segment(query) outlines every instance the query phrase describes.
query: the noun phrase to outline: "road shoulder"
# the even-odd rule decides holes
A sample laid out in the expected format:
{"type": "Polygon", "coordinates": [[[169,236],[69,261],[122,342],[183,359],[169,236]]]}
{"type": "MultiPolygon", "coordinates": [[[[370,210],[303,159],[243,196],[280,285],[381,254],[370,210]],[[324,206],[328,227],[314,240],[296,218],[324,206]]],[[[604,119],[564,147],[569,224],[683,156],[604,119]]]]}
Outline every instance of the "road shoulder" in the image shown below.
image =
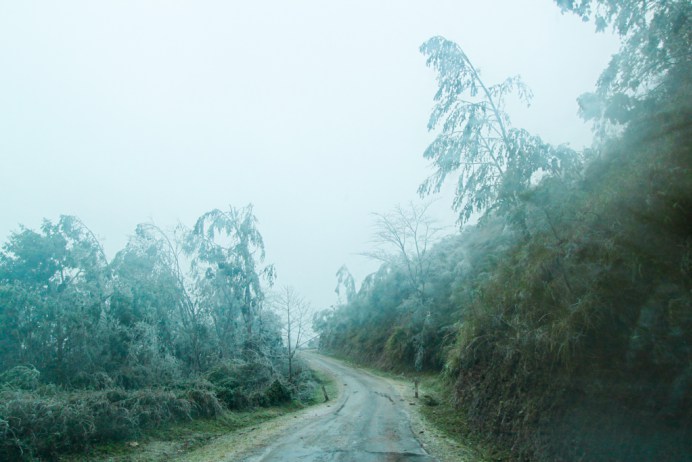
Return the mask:
{"type": "Polygon", "coordinates": [[[445,431],[438,427],[424,415],[428,412],[432,413],[443,412],[442,408],[447,400],[425,387],[424,383],[419,386],[419,397],[433,396],[439,404],[439,409],[427,407],[424,399],[416,398],[413,379],[400,375],[395,375],[372,368],[362,366],[336,358],[330,357],[350,367],[379,378],[387,382],[399,394],[398,398],[404,405],[404,409],[408,416],[412,432],[421,445],[429,454],[440,462],[463,462],[467,461],[480,462],[489,460],[480,449],[469,443],[463,442],[449,436],[445,431]]]}

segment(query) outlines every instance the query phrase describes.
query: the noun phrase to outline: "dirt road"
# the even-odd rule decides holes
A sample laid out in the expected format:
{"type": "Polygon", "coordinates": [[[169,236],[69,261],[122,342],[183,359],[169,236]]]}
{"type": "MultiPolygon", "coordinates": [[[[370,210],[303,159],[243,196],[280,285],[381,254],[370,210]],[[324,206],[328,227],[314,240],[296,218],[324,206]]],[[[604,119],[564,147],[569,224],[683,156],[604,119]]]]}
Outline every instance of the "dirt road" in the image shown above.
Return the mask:
{"type": "Polygon", "coordinates": [[[315,354],[302,352],[302,357],[317,367],[328,371],[336,377],[342,389],[339,398],[321,412],[296,422],[294,426],[285,429],[267,446],[243,458],[249,462],[298,461],[315,462],[348,461],[358,462],[377,461],[435,461],[426,452],[414,436],[406,409],[409,405],[387,381],[363,371],[348,367],[338,361],[315,354]]]}

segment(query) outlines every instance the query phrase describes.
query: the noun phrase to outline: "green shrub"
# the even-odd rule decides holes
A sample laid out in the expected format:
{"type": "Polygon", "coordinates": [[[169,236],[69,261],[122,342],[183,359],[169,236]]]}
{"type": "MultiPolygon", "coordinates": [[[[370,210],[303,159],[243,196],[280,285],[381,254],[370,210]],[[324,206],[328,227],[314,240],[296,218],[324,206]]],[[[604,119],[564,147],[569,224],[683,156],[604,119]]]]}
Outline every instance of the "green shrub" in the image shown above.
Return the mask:
{"type": "Polygon", "coordinates": [[[74,388],[79,389],[102,390],[108,389],[114,387],[114,381],[109,375],[104,372],[88,373],[79,371],[71,381],[70,385],[74,388]]]}
{"type": "Polygon", "coordinates": [[[389,337],[388,337],[384,347],[384,358],[386,365],[390,366],[404,364],[412,364],[414,356],[411,331],[399,326],[394,329],[389,337]]]}

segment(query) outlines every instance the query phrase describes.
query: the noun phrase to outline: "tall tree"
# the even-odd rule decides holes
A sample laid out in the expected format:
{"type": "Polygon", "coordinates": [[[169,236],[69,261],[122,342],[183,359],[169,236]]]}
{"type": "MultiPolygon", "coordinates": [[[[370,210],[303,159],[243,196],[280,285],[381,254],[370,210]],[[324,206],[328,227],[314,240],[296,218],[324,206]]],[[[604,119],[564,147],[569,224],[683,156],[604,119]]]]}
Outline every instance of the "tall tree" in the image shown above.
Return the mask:
{"type": "Polygon", "coordinates": [[[436,171],[418,188],[421,195],[439,191],[449,174],[459,171],[453,206],[459,213],[459,224],[467,222],[474,212],[483,212],[491,208],[509,208],[516,204],[519,195],[529,187],[535,174],[542,172],[555,173],[574,166],[578,158],[573,151],[565,148],[555,149],[527,131],[511,127],[509,117],[504,108],[505,98],[514,92],[524,103],[529,104],[532,93],[517,75],[497,84],[488,85],[481,79],[480,72],[459,45],[438,35],[426,41],[419,50],[427,57],[427,65],[436,69],[439,88],[434,98],[435,104],[428,123],[428,130],[441,129],[437,136],[424,153],[424,157],[432,160],[436,171]]]}
{"type": "Polygon", "coordinates": [[[142,335],[132,335],[144,324],[151,327],[146,332],[153,332],[162,353],[175,354],[188,368],[198,371],[203,369],[202,339],[200,338],[204,328],[200,314],[190,294],[191,289],[187,283],[180,264],[180,245],[160,228],[152,224],[139,224],[124,249],[118,252],[111,265],[115,278],[113,299],[109,307],[109,313],[117,323],[123,327],[120,341],[137,350],[142,350],[136,341],[142,339],[142,335]]]}

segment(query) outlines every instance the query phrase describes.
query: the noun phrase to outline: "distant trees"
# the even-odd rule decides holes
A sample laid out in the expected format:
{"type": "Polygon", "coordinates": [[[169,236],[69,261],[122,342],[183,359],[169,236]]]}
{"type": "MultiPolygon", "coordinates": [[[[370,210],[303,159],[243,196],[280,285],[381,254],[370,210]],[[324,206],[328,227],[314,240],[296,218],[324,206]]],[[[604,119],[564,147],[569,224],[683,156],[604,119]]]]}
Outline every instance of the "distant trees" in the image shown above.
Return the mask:
{"type": "Polygon", "coordinates": [[[428,212],[431,202],[418,205],[411,203],[406,207],[398,205],[388,213],[374,213],[375,218],[373,242],[376,248],[362,255],[369,257],[391,266],[401,265],[405,270],[406,275],[411,286],[421,302],[425,297],[426,282],[430,274],[431,261],[429,251],[431,247],[440,236],[442,229],[430,216],[428,212]]]}
{"type": "Polygon", "coordinates": [[[93,442],[134,438],[145,428],[194,417],[218,415],[224,408],[235,409],[279,404],[294,399],[312,399],[315,384],[309,373],[297,374],[296,349],[305,341],[307,306],[294,292],[286,292],[286,324],[267,306],[266,291],[274,281],[274,266],[264,264],[264,244],[251,206],[206,212],[191,229],[179,225],[171,234],[152,224],[139,224],[127,244],[109,263],[96,237],[77,217],[61,216],[57,222],[45,220],[39,230],[23,228],[12,234],[0,252],[0,460],[56,459],[57,452],[83,449],[93,442]],[[288,332],[288,345],[283,344],[282,328],[288,332]]]}
{"type": "Polygon", "coordinates": [[[336,273],[337,281],[337,285],[335,289],[339,303],[344,302],[348,303],[353,299],[356,293],[355,286],[355,281],[352,275],[346,265],[342,265],[336,273]],[[344,298],[342,300],[342,293],[344,298]]]}
{"type": "Polygon", "coordinates": [[[287,350],[288,370],[288,377],[289,381],[293,381],[294,375],[294,358],[297,352],[310,339],[306,337],[310,331],[311,315],[311,307],[302,296],[300,296],[294,288],[286,286],[276,293],[273,302],[273,308],[280,317],[282,321],[283,331],[287,350]]]}
{"type": "Polygon", "coordinates": [[[354,354],[377,357],[383,353],[399,364],[405,364],[418,370],[429,369],[431,364],[432,343],[437,342],[429,335],[436,329],[433,325],[445,318],[432,303],[437,294],[430,290],[430,283],[437,279],[436,271],[444,271],[439,263],[440,255],[432,251],[433,247],[441,240],[443,229],[429,214],[431,202],[420,204],[398,205],[388,212],[374,214],[373,250],[361,254],[381,262],[380,269],[366,277],[356,293],[352,275],[342,266],[337,273],[337,293],[346,292],[347,296],[335,309],[319,312],[314,319],[314,329],[321,333],[320,347],[328,351],[349,348],[354,354]],[[350,346],[348,339],[367,339],[372,341],[363,346],[354,340],[350,346]]]}

